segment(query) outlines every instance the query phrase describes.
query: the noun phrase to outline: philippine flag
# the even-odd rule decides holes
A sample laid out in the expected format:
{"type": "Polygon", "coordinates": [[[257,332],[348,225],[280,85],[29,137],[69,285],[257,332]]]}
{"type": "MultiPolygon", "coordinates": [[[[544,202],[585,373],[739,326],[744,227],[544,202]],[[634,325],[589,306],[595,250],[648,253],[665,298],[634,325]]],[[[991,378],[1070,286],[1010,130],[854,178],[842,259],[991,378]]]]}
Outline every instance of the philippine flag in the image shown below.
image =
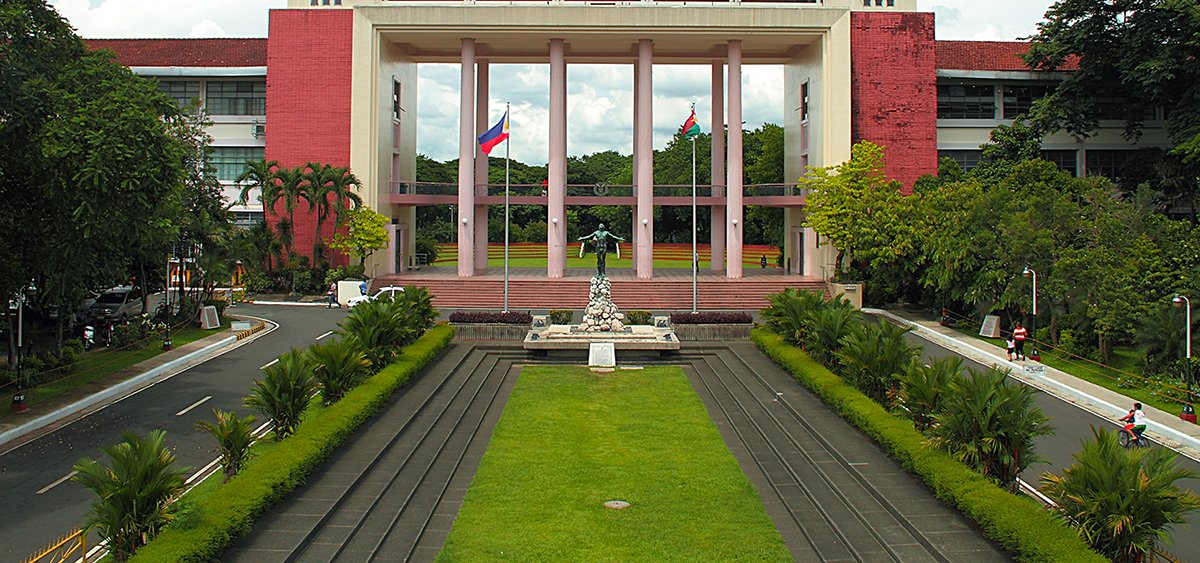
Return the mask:
{"type": "Polygon", "coordinates": [[[500,143],[508,139],[509,135],[509,127],[508,114],[507,110],[500,120],[495,125],[482,135],[478,139],[482,151],[486,154],[490,155],[491,150],[500,143]]]}

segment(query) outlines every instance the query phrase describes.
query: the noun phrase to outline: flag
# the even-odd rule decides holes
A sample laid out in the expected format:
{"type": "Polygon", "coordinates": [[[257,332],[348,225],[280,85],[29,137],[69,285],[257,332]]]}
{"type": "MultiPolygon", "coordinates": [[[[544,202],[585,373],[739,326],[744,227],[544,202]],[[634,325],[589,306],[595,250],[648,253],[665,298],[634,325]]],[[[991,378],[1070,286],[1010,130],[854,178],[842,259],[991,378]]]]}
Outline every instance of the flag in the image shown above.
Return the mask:
{"type": "Polygon", "coordinates": [[[508,113],[507,111],[495,125],[477,139],[481,147],[481,149],[485,154],[489,154],[494,147],[508,139],[509,135],[509,128],[508,113]]]}
{"type": "Polygon", "coordinates": [[[681,128],[680,133],[687,139],[691,139],[697,136],[701,133],[700,127],[696,119],[694,108],[691,113],[691,114],[683,124],[681,128]]]}

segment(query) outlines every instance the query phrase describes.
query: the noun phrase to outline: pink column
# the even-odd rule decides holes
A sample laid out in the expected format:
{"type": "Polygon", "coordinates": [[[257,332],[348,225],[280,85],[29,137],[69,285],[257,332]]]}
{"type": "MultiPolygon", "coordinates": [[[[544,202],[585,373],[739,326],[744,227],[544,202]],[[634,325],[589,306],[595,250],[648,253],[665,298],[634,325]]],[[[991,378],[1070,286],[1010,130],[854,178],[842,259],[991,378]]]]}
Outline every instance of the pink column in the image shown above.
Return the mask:
{"type": "MultiPolygon", "coordinates": [[[[711,170],[712,196],[720,197],[725,195],[725,147],[724,124],[724,63],[715,61],[712,65],[711,105],[712,113],[711,122],[712,132],[711,157],[711,170]]],[[[725,205],[712,205],[710,238],[711,250],[711,271],[724,271],[726,226],[725,205]]]]}
{"type": "MultiPolygon", "coordinates": [[[[489,129],[489,71],[488,60],[477,60],[476,83],[476,114],[475,133],[476,137],[489,129]]],[[[488,231],[487,227],[489,219],[488,205],[475,204],[473,214],[473,224],[480,227],[474,230],[475,259],[474,266],[476,271],[486,271],[488,259],[488,231]]],[[[474,184],[476,196],[486,196],[488,180],[488,155],[484,154],[476,139],[475,146],[474,184]]]]}
{"type": "Polygon", "coordinates": [[[653,124],[652,71],[653,41],[643,38],[638,44],[637,91],[635,134],[637,142],[637,151],[634,157],[634,166],[636,173],[635,187],[637,206],[636,221],[633,227],[637,233],[635,258],[638,278],[653,278],[653,145],[652,134],[653,124]]]}
{"type": "Polygon", "coordinates": [[[548,261],[547,276],[551,278],[562,278],[565,270],[565,240],[566,227],[565,214],[566,168],[567,151],[566,144],[566,76],[565,45],[563,39],[550,39],[550,85],[548,174],[547,225],[547,243],[548,261]]]}
{"type": "MultiPolygon", "coordinates": [[[[632,155],[639,155],[639,145],[637,131],[639,101],[640,101],[639,79],[640,75],[639,71],[640,66],[636,58],[633,67],[633,113],[634,133],[632,141],[632,155]]],[[[636,274],[638,270],[637,265],[637,229],[633,229],[630,235],[628,249],[631,262],[631,270],[636,274]]],[[[635,201],[632,211],[631,226],[640,223],[637,219],[637,205],[635,201]]],[[[635,164],[632,168],[632,183],[637,186],[638,168],[635,164]]]]}
{"type": "Polygon", "coordinates": [[[460,128],[460,151],[458,181],[458,224],[457,243],[459,255],[458,260],[458,276],[469,277],[474,275],[474,239],[473,230],[475,226],[472,216],[474,212],[474,159],[477,143],[474,133],[475,44],[473,39],[462,38],[461,57],[460,128]]]}
{"type": "Polygon", "coordinates": [[[741,278],[743,273],[742,258],[743,208],[742,203],[743,177],[743,163],[741,89],[741,65],[742,59],[741,42],[737,40],[730,40],[728,46],[728,126],[727,169],[726,184],[727,188],[726,213],[728,220],[726,273],[728,278],[741,278]]]}

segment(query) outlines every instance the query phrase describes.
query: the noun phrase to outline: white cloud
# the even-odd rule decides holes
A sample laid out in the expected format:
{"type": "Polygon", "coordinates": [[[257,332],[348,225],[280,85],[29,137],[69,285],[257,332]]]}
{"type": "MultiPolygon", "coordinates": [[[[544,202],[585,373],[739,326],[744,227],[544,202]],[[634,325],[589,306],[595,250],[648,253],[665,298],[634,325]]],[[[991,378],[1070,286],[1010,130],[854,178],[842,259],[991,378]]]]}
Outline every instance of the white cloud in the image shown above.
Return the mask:
{"type": "Polygon", "coordinates": [[[918,11],[933,11],[936,16],[936,35],[938,39],[965,40],[1014,40],[1029,36],[1036,32],[1036,24],[1042,20],[1045,12],[1055,0],[1006,0],[1002,2],[980,2],[976,0],[917,0],[918,11]]]}
{"type": "Polygon", "coordinates": [[[229,36],[224,29],[216,22],[210,19],[206,19],[199,22],[193,26],[188,35],[191,38],[221,38],[229,36]]]}
{"type": "Polygon", "coordinates": [[[178,37],[200,37],[193,32],[210,32],[235,37],[263,37],[267,35],[268,9],[286,7],[287,0],[50,0],[49,4],[70,21],[82,37],[93,38],[178,37]]]}

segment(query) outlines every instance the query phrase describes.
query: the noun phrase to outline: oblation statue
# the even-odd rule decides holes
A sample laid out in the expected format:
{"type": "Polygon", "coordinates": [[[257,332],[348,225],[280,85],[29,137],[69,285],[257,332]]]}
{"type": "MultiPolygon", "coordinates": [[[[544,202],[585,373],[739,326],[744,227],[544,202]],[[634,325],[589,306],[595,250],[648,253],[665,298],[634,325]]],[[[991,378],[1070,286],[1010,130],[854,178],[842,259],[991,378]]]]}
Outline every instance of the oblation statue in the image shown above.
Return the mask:
{"type": "MultiPolygon", "coordinates": [[[[578,239],[580,241],[592,241],[597,261],[597,276],[606,276],[606,266],[607,240],[610,238],[617,242],[623,242],[626,240],[609,232],[605,229],[605,225],[601,223],[598,229],[592,233],[578,239]]],[[[618,249],[618,258],[619,256],[619,247],[618,249]]]]}

